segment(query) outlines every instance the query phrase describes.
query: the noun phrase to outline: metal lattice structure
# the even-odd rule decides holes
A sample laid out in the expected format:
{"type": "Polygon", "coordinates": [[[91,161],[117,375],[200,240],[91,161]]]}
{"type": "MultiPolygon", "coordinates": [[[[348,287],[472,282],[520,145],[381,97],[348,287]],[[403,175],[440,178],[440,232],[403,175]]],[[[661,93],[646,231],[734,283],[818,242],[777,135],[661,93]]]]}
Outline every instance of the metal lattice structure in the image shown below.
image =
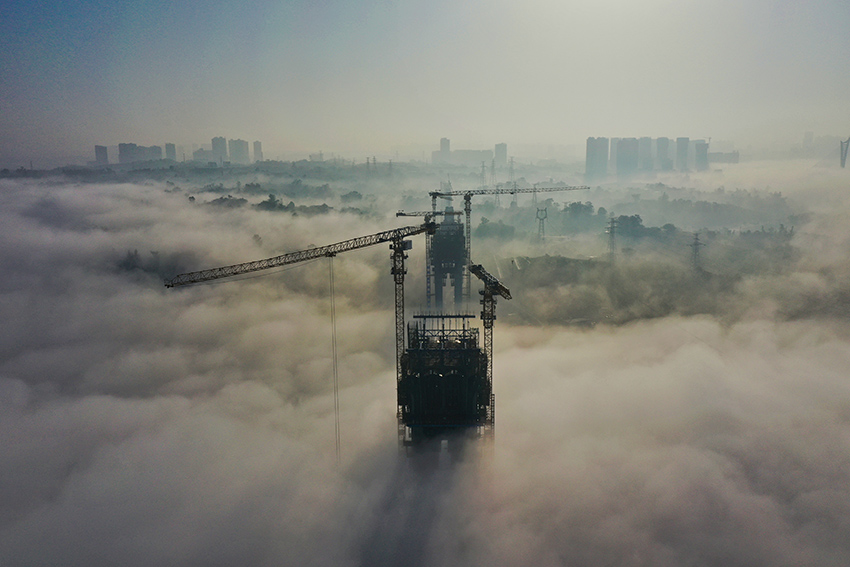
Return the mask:
{"type": "Polygon", "coordinates": [[[616,255],[616,237],[618,222],[616,218],[613,217],[609,219],[608,228],[605,230],[608,234],[608,246],[609,258],[612,263],[614,262],[616,255]]]}
{"type": "Polygon", "coordinates": [[[695,232],[693,242],[688,246],[692,248],[692,266],[695,271],[701,271],[700,258],[700,247],[706,245],[699,240],[699,234],[695,232]]]}
{"type": "Polygon", "coordinates": [[[441,184],[441,191],[429,192],[432,202],[432,210],[436,210],[436,198],[444,198],[449,199],[455,196],[464,196],[465,226],[466,266],[464,273],[464,282],[463,297],[467,303],[470,297],[470,280],[469,269],[471,253],[471,197],[478,195],[494,195],[497,199],[499,195],[508,194],[512,195],[515,203],[517,195],[523,193],[533,193],[535,205],[537,193],[585,190],[592,189],[588,186],[539,186],[535,185],[529,188],[519,188],[513,180],[509,185],[502,184],[491,187],[485,187],[469,190],[453,190],[450,183],[441,184]]]}
{"type": "Polygon", "coordinates": [[[545,236],[545,221],[548,217],[547,207],[541,208],[537,208],[536,218],[539,222],[538,231],[538,240],[542,241],[545,236]]]}
{"type": "Polygon", "coordinates": [[[405,227],[356,238],[330,245],[286,254],[262,260],[181,274],[164,283],[168,288],[199,283],[255,272],[323,257],[332,257],[340,253],[370,246],[390,241],[392,266],[391,271],[395,285],[396,372],[397,384],[400,380],[402,371],[401,361],[404,350],[404,277],[406,273],[405,262],[408,256],[405,252],[411,248],[411,242],[404,238],[423,233],[433,234],[437,226],[429,218],[422,225],[405,227]]]}
{"type": "Polygon", "coordinates": [[[487,427],[492,390],[486,371],[486,355],[479,346],[478,329],[469,326],[468,321],[473,315],[414,315],[414,320],[408,326],[407,347],[402,360],[403,374],[398,388],[399,418],[399,447],[420,446],[434,440],[466,438],[472,432],[487,427]]]}
{"type": "Polygon", "coordinates": [[[428,221],[418,226],[411,226],[382,232],[367,236],[360,237],[325,246],[290,253],[261,260],[181,274],[169,280],[165,280],[165,286],[170,288],[180,286],[193,284],[251,273],[331,255],[375,245],[380,243],[398,240],[425,232],[433,233],[437,226],[432,222],[428,221]]]}
{"type": "Polygon", "coordinates": [[[487,423],[485,427],[491,436],[494,432],[495,418],[495,394],[493,388],[493,327],[495,319],[496,294],[510,301],[511,297],[510,290],[480,265],[470,265],[470,271],[484,283],[485,289],[480,291],[482,298],[481,302],[482,308],[481,317],[484,330],[484,348],[487,361],[486,375],[490,390],[490,401],[488,407],[487,423]]]}
{"type": "MultiPolygon", "coordinates": [[[[426,307],[430,310],[434,296],[432,279],[435,277],[435,272],[432,259],[432,244],[433,234],[429,233],[426,236],[426,258],[425,267],[426,307]]],[[[430,222],[436,216],[458,216],[464,214],[459,211],[439,211],[435,210],[429,211],[416,211],[408,212],[400,210],[396,213],[397,217],[401,216],[412,217],[424,217],[425,222],[430,222]]]]}

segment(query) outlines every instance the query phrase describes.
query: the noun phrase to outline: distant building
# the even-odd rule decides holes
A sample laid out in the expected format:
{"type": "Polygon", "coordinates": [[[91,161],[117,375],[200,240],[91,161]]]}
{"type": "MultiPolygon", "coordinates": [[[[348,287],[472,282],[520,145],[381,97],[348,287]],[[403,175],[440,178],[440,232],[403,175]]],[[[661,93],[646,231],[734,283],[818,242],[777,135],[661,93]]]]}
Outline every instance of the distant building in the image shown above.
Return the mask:
{"type": "Polygon", "coordinates": [[[193,151],[193,161],[197,162],[206,163],[213,163],[217,165],[219,164],[219,159],[217,153],[211,150],[207,150],[203,148],[198,149],[193,151]]]}
{"type": "Polygon", "coordinates": [[[706,155],[709,163],[739,163],[740,159],[738,150],[730,152],[710,152],[706,155]]]}
{"type": "Polygon", "coordinates": [[[158,146],[149,146],[151,147],[139,146],[134,143],[119,143],[118,148],[118,159],[119,163],[130,163],[144,161],[158,160],[162,159],[162,148],[158,146]]]}
{"type": "Polygon", "coordinates": [[[495,156],[495,162],[497,166],[503,166],[507,165],[507,143],[500,143],[495,145],[495,150],[494,154],[495,156]]]}
{"type": "Polygon", "coordinates": [[[656,158],[657,168],[663,171],[669,171],[673,169],[673,162],[670,158],[670,139],[666,137],[661,137],[656,139],[656,158]]]}
{"type": "MultiPolygon", "coordinates": [[[[440,140],[440,149],[432,152],[432,164],[439,165],[455,165],[473,167],[480,167],[483,162],[488,165],[494,160],[494,152],[491,150],[456,150],[452,151],[450,148],[450,141],[447,137],[440,140]]],[[[506,144],[500,144],[496,146],[497,149],[501,146],[504,153],[504,161],[507,162],[507,148],[506,144]]]]}
{"type": "Polygon", "coordinates": [[[654,169],[654,165],[652,155],[652,139],[649,137],[641,137],[638,141],[638,169],[645,171],[651,171],[654,169]]]}
{"type": "Polygon", "coordinates": [[[118,159],[119,163],[129,163],[133,161],[136,161],[135,158],[137,154],[137,145],[132,143],[118,143],[118,159]]]}
{"type": "Polygon", "coordinates": [[[220,164],[228,160],[227,143],[226,139],[223,137],[213,137],[211,143],[212,141],[212,152],[214,156],[214,161],[220,164]]]}
{"type": "Polygon", "coordinates": [[[608,167],[608,171],[611,173],[616,173],[617,169],[616,170],[617,164],[616,165],[617,155],[617,149],[619,144],[620,138],[610,138],[610,149],[608,167]]]}
{"type": "Polygon", "coordinates": [[[253,162],[260,162],[264,161],[263,153],[262,149],[262,145],[260,141],[253,141],[253,162]]]}
{"type": "Polygon", "coordinates": [[[247,141],[239,139],[232,139],[228,141],[228,146],[230,161],[233,164],[250,164],[249,149],[249,145],[247,141]]]}
{"type": "Polygon", "coordinates": [[[621,177],[626,177],[635,173],[638,169],[639,151],[639,144],[637,138],[623,138],[618,141],[617,154],[617,175],[621,177]]]}
{"type": "Polygon", "coordinates": [[[608,138],[600,137],[599,138],[589,137],[586,143],[586,161],[585,176],[587,181],[590,182],[604,178],[607,174],[609,154],[609,142],[608,138]]]}
{"type": "MultiPolygon", "coordinates": [[[[309,161],[312,162],[322,162],[324,161],[323,152],[320,151],[320,152],[312,154],[309,154],[309,161]]],[[[368,157],[367,159],[367,164],[368,162],[368,157]]]]}
{"type": "Polygon", "coordinates": [[[688,168],[688,155],[690,140],[686,137],[679,137],[676,141],[676,160],[675,165],[677,170],[682,171],[686,171],[688,168]]]}
{"type": "Polygon", "coordinates": [[[176,148],[175,144],[171,143],[165,143],[165,158],[173,161],[177,161],[177,155],[176,148]]]}
{"type": "Polygon", "coordinates": [[[108,154],[106,146],[95,145],[95,165],[101,166],[108,165],[108,154]]]}
{"type": "Polygon", "coordinates": [[[441,138],[440,143],[440,150],[432,152],[432,164],[449,164],[451,152],[450,147],[450,140],[447,138],[441,138]]]}
{"type": "Polygon", "coordinates": [[[694,161],[695,169],[698,171],[704,171],[708,169],[708,150],[709,144],[703,140],[699,140],[694,143],[695,156],[694,161]]]}

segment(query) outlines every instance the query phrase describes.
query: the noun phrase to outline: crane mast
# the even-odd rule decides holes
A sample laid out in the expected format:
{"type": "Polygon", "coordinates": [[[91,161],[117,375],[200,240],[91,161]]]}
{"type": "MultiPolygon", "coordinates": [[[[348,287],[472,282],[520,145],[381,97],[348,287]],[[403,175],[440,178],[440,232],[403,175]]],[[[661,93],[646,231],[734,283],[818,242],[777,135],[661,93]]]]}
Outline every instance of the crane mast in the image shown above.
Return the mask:
{"type": "MultiPolygon", "coordinates": [[[[430,309],[433,295],[432,286],[432,280],[434,276],[434,271],[431,259],[431,252],[433,232],[426,235],[426,259],[425,266],[426,304],[428,309],[430,309]]],[[[459,211],[436,211],[436,203],[434,203],[431,211],[413,211],[407,212],[400,209],[396,214],[396,216],[424,217],[425,222],[430,222],[434,216],[458,216],[464,214],[459,211]]]]}
{"type": "Polygon", "coordinates": [[[463,294],[465,301],[469,302],[470,282],[471,230],[471,198],[476,195],[493,195],[510,194],[515,197],[520,193],[533,193],[535,204],[537,193],[585,190],[589,190],[590,186],[551,186],[539,187],[535,185],[530,188],[518,188],[516,182],[507,185],[501,184],[491,187],[485,187],[469,190],[453,190],[450,183],[441,184],[441,191],[429,192],[432,202],[432,210],[436,211],[436,198],[450,199],[455,196],[463,196],[464,200],[465,226],[465,267],[463,276],[464,286],[463,294]]]}
{"type": "MultiPolygon", "coordinates": [[[[438,216],[452,216],[466,214],[468,228],[472,196],[483,191],[463,192],[466,207],[464,213],[451,211],[398,212],[396,216],[424,216],[423,224],[385,231],[324,246],[285,254],[266,259],[180,274],[164,282],[166,287],[171,288],[228,278],[323,257],[332,257],[340,253],[388,242],[391,252],[391,272],[394,282],[396,353],[396,374],[398,437],[400,448],[425,447],[435,439],[469,437],[469,431],[477,430],[478,434],[492,437],[495,423],[495,397],[493,393],[493,330],[497,295],[510,300],[510,291],[480,265],[472,264],[469,258],[469,235],[465,238],[466,254],[456,254],[457,265],[464,261],[464,268],[483,282],[481,319],[483,324],[484,348],[478,346],[478,329],[470,328],[466,322],[473,315],[440,313],[414,316],[415,320],[405,329],[404,295],[405,263],[412,243],[405,238],[425,232],[429,240],[437,231],[438,225],[432,220],[438,216]]],[[[451,245],[459,247],[463,240],[458,223],[451,223],[453,228],[451,245]]],[[[550,190],[565,190],[561,187],[550,190]]]]}
{"type": "Polygon", "coordinates": [[[492,436],[495,422],[495,395],[492,388],[493,382],[493,328],[495,317],[496,294],[510,301],[511,297],[510,290],[480,265],[470,265],[470,271],[484,283],[485,289],[480,291],[482,298],[481,302],[482,308],[481,317],[484,330],[484,348],[487,359],[487,366],[486,371],[487,381],[490,386],[490,401],[488,408],[487,425],[492,436]]]}

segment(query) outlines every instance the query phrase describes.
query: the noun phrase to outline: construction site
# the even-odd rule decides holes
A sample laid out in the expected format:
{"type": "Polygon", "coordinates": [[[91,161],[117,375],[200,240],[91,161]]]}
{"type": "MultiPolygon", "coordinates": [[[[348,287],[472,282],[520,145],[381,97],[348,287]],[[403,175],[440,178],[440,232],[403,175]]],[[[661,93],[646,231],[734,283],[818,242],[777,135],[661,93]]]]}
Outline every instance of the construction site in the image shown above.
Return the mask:
{"type": "MultiPolygon", "coordinates": [[[[496,398],[494,387],[493,336],[497,298],[512,299],[509,289],[481,265],[473,263],[471,251],[471,222],[472,200],[475,195],[508,195],[515,200],[518,193],[532,193],[536,202],[537,192],[587,190],[587,186],[570,186],[518,188],[516,183],[456,192],[449,183],[443,183],[438,191],[430,192],[431,209],[427,211],[398,211],[397,216],[423,218],[422,223],[363,236],[332,244],[249,262],[180,274],[165,281],[165,286],[171,288],[230,278],[324,257],[331,258],[345,252],[381,244],[390,244],[390,271],[394,284],[395,334],[398,443],[404,453],[447,448],[454,450],[473,438],[492,442],[495,434],[496,398]],[[406,317],[405,294],[408,252],[419,234],[425,238],[425,308],[406,317]],[[480,314],[471,314],[472,276],[480,283],[480,314]],[[463,199],[464,211],[455,211],[451,202],[456,196],[463,199]],[[472,322],[480,318],[480,328],[472,322]]],[[[339,432],[337,428],[337,449],[339,445],[339,432]]]]}

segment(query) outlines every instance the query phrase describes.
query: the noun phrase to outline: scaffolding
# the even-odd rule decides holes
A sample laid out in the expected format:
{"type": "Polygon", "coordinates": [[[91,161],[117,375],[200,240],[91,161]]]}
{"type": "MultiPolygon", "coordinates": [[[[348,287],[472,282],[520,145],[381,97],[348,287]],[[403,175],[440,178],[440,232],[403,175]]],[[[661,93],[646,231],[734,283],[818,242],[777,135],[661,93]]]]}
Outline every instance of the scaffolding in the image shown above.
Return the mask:
{"type": "Polygon", "coordinates": [[[472,430],[480,433],[488,424],[492,390],[488,377],[488,359],[479,342],[479,329],[471,327],[468,321],[475,316],[465,314],[457,315],[416,315],[407,328],[408,346],[402,358],[402,374],[398,389],[399,441],[404,446],[412,446],[431,439],[443,439],[472,430]]]}

